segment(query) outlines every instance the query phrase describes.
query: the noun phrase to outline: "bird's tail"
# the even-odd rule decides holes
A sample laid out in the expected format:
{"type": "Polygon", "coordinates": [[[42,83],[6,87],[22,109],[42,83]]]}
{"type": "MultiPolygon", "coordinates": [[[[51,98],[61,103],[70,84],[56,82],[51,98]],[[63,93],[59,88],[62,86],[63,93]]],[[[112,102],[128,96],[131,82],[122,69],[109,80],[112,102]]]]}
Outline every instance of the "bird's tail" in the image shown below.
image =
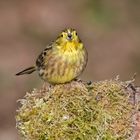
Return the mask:
{"type": "Polygon", "coordinates": [[[34,66],[28,68],[24,70],[23,70],[15,75],[17,75],[17,76],[26,74],[30,74],[35,71],[36,71],[36,67],[34,66]]]}

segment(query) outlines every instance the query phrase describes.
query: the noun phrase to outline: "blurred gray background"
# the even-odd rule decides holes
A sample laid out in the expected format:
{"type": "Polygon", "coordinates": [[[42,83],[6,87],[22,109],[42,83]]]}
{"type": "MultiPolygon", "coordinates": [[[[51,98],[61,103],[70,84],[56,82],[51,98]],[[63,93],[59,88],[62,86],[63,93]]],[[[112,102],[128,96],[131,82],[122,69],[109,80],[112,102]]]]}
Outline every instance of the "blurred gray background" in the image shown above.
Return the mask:
{"type": "Polygon", "coordinates": [[[34,88],[39,88],[42,86],[43,82],[36,73],[26,76],[16,77],[14,74],[25,68],[32,65],[35,61],[40,52],[44,49],[46,45],[57,37],[57,36],[64,28],[69,27],[75,28],[83,41],[89,53],[89,58],[88,65],[81,78],[84,80],[89,80],[96,81],[114,78],[119,75],[122,80],[129,80],[135,72],[137,72],[136,85],[140,85],[139,80],[140,82],[140,0],[119,0],[115,1],[109,0],[73,0],[69,1],[63,0],[60,1],[56,0],[4,0],[0,0],[0,73],[0,140],[18,140],[20,139],[15,128],[15,119],[16,109],[20,106],[17,102],[18,99],[23,98],[26,92],[30,92],[34,88]]]}

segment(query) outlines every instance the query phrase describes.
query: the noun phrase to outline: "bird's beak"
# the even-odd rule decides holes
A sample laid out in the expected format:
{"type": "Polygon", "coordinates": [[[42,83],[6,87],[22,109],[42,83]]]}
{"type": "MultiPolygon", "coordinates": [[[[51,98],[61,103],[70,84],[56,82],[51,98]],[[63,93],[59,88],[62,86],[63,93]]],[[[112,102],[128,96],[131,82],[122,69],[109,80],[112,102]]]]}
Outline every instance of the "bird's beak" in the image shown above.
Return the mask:
{"type": "Polygon", "coordinates": [[[70,32],[67,37],[67,38],[70,42],[72,39],[72,34],[70,32]]]}

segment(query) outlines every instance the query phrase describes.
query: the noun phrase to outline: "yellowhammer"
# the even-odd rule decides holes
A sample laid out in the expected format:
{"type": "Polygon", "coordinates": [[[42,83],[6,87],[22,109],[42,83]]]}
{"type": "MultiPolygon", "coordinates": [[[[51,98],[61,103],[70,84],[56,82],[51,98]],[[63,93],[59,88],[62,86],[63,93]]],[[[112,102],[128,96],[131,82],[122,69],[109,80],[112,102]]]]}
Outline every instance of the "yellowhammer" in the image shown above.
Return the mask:
{"type": "Polygon", "coordinates": [[[69,82],[74,79],[78,77],[82,72],[86,66],[87,62],[87,52],[77,33],[75,29],[68,28],[63,31],[62,32],[57,38],[57,39],[48,45],[44,50],[38,57],[36,61],[36,65],[28,68],[16,74],[17,75],[30,74],[35,71],[38,71],[39,75],[43,80],[47,81],[52,84],[59,84],[69,82]]]}

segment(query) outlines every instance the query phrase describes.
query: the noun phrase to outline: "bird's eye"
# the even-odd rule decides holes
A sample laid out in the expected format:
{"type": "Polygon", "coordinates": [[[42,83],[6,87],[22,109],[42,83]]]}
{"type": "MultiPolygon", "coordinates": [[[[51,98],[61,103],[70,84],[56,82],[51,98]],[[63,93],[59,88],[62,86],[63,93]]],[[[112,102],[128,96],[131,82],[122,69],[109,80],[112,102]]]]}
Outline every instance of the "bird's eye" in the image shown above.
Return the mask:
{"type": "Polygon", "coordinates": [[[61,34],[61,37],[63,37],[63,34],[61,34]]]}
{"type": "Polygon", "coordinates": [[[76,31],[75,35],[76,33],[76,37],[78,35],[76,31]]]}

